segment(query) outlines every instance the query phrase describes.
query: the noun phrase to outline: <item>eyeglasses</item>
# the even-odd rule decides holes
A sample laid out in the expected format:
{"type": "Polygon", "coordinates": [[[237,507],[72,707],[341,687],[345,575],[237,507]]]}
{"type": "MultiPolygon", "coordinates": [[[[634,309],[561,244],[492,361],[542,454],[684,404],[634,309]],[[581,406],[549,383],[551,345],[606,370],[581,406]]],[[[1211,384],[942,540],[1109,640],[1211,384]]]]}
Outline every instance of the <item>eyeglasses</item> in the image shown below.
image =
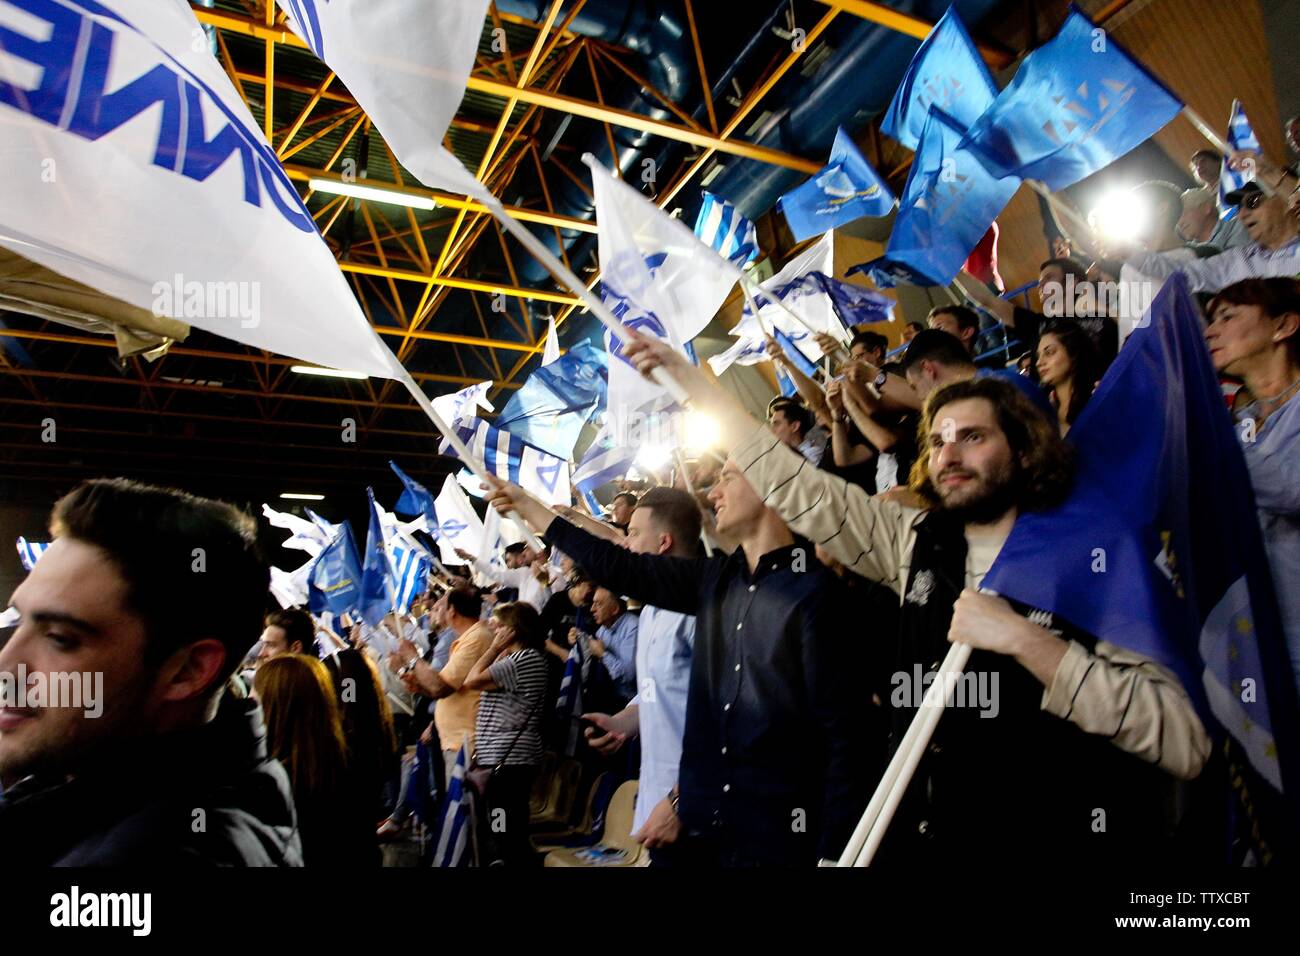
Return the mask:
{"type": "Polygon", "coordinates": [[[1259,207],[1263,201],[1267,198],[1263,192],[1253,192],[1243,198],[1240,205],[1247,209],[1253,210],[1259,207]]]}

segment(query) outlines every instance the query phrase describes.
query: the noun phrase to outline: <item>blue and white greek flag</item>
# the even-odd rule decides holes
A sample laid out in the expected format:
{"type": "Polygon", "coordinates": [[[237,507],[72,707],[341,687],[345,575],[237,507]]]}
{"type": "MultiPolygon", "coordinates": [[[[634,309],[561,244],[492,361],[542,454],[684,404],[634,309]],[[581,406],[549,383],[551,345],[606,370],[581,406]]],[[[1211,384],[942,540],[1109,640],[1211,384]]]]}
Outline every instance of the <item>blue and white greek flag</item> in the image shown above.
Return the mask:
{"type": "Polygon", "coordinates": [[[20,561],[25,571],[31,571],[34,565],[40,556],[49,546],[50,542],[36,542],[28,541],[25,537],[19,536],[16,543],[20,561]]]}
{"type": "Polygon", "coordinates": [[[702,191],[703,201],[694,228],[695,235],[725,258],[742,267],[755,259],[758,254],[756,231],[753,222],[741,214],[734,205],[707,191],[702,191]]]}
{"type": "Polygon", "coordinates": [[[447,784],[447,792],[442,806],[441,817],[432,859],[432,867],[455,867],[461,865],[468,844],[471,815],[471,795],[465,779],[468,763],[467,742],[461,746],[447,784]]]}
{"type": "MultiPolygon", "coordinates": [[[[568,462],[530,445],[508,432],[494,427],[482,419],[471,419],[457,427],[457,432],[475,458],[482,462],[489,473],[518,485],[548,504],[572,505],[568,462]]],[[[459,457],[444,438],[438,453],[454,457],[459,457]]]]}
{"type": "MultiPolygon", "coordinates": [[[[1239,100],[1234,100],[1229,121],[1227,140],[1229,147],[1235,151],[1250,151],[1258,154],[1262,154],[1262,147],[1239,100]]],[[[1220,211],[1220,218],[1229,219],[1236,215],[1238,207],[1227,203],[1226,198],[1227,194],[1243,187],[1246,183],[1255,179],[1253,170],[1232,170],[1225,159],[1221,168],[1218,203],[1220,211]]]]}
{"type": "Polygon", "coordinates": [[[573,473],[573,483],[580,493],[588,494],[604,484],[621,479],[626,475],[634,460],[635,450],[629,447],[615,445],[610,425],[606,424],[600,431],[587,449],[573,473]]]}
{"type": "Polygon", "coordinates": [[[580,718],[583,712],[582,687],[583,658],[580,643],[575,643],[569,650],[556,704],[556,715],[559,720],[568,722],[568,731],[566,735],[566,755],[572,756],[576,753],[580,726],[580,718]]]}
{"type": "Polygon", "coordinates": [[[429,571],[431,566],[431,560],[427,552],[401,540],[391,540],[388,546],[390,560],[393,567],[394,581],[394,609],[403,614],[408,613],[412,600],[425,591],[429,571]]]}

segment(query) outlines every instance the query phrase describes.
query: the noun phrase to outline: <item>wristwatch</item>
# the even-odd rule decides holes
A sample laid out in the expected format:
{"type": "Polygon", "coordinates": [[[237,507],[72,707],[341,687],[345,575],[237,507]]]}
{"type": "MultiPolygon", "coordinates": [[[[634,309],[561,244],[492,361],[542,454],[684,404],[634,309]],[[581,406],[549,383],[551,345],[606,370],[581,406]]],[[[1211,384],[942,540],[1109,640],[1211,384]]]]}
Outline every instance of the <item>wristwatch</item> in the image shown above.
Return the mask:
{"type": "Polygon", "coordinates": [[[415,668],[419,661],[419,657],[412,657],[409,661],[404,664],[396,671],[396,675],[400,678],[404,676],[415,668]]]}
{"type": "Polygon", "coordinates": [[[887,380],[887,372],[883,370],[879,371],[872,384],[878,390],[882,389],[887,380]]]}

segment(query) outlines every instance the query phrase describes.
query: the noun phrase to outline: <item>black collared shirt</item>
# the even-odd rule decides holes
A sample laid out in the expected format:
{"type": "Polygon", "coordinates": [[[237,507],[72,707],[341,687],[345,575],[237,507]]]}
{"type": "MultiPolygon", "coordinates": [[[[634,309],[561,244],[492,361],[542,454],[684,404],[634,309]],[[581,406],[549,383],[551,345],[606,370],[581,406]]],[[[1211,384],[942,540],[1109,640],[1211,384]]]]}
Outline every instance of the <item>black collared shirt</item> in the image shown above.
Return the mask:
{"type": "Polygon", "coordinates": [[[871,775],[879,771],[879,739],[874,735],[861,629],[851,620],[841,583],[814,558],[812,546],[802,540],[764,555],[751,576],[743,550],[706,559],[637,555],[555,519],[545,536],[601,583],[651,605],[697,616],[697,623],[679,778],[681,819],[687,831],[701,833],[755,862],[799,864],[837,856],[866,804],[871,775]]]}

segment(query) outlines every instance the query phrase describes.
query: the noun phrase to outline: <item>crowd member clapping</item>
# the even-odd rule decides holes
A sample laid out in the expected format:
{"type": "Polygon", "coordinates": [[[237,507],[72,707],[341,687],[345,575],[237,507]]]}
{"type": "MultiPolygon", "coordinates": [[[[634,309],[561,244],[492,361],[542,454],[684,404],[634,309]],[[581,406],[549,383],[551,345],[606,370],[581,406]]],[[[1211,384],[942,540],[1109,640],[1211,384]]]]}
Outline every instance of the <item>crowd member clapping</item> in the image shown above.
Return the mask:
{"type": "Polygon", "coordinates": [[[341,716],[328,670],[320,660],[300,654],[285,654],[261,663],[254,678],[254,691],[265,713],[268,752],[285,766],[292,784],[298,828],[302,843],[304,863],[309,866],[352,867],[379,866],[380,857],[375,835],[374,796],[351,776],[341,716]]]}

